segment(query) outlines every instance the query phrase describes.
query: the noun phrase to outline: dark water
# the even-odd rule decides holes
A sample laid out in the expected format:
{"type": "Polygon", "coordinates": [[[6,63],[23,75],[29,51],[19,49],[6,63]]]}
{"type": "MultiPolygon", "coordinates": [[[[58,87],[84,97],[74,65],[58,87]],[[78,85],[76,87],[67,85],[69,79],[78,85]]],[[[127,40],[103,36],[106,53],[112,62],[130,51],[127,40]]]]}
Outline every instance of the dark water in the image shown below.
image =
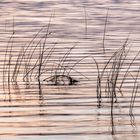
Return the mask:
{"type": "MultiPolygon", "coordinates": [[[[134,115],[129,116],[129,111],[132,94],[136,76],[139,69],[139,55],[131,67],[130,74],[125,82],[123,90],[123,96],[118,92],[118,102],[114,104],[114,113],[113,118],[114,125],[113,130],[116,135],[112,135],[111,105],[108,98],[103,98],[102,107],[100,108],[97,107],[96,91],[97,81],[97,69],[93,56],[98,63],[102,71],[104,67],[104,64],[117,49],[121,47],[129,35],[129,45],[131,48],[121,72],[125,71],[139,50],[140,41],[140,4],[139,0],[135,0],[131,1],[127,0],[93,0],[77,0],[73,1],[69,0],[34,0],[30,1],[24,0],[1,0],[0,5],[0,42],[0,65],[0,82],[1,88],[0,93],[0,140],[7,140],[11,139],[16,140],[22,140],[26,139],[31,140],[90,140],[134,140],[139,140],[140,125],[139,98],[138,90],[133,111],[134,115]],[[49,29],[50,34],[47,39],[45,47],[47,50],[44,55],[46,57],[53,47],[54,49],[50,57],[43,70],[40,83],[36,80],[36,68],[34,71],[29,82],[23,82],[25,69],[24,65],[26,61],[22,61],[16,85],[11,82],[12,76],[21,48],[25,48],[30,44],[32,39],[39,33],[27,50],[25,54],[26,58],[31,58],[27,70],[33,67],[39,57],[40,47],[34,49],[36,45],[46,32],[46,28],[41,28],[48,24],[51,18],[51,23],[49,29]],[[76,85],[71,85],[59,86],[49,85],[43,79],[51,75],[55,74],[55,68],[61,62],[70,72],[70,76],[79,81],[76,85]],[[105,26],[105,22],[108,10],[108,14],[107,23],[104,43],[106,54],[103,53],[103,37],[105,26]],[[74,46],[66,58],[64,63],[63,60],[64,55],[74,46]],[[8,86],[8,76],[11,78],[8,86]],[[6,49],[8,45],[9,47],[6,55],[6,49]],[[3,78],[5,86],[3,90],[3,78]],[[4,72],[5,78],[2,77],[4,72]],[[33,53],[32,58],[30,53],[33,53]],[[71,70],[71,67],[75,68],[71,70]]],[[[58,71],[64,74],[64,68],[58,71]]],[[[40,46],[42,47],[44,40],[41,40],[40,46]]],[[[139,77],[137,82],[139,86],[139,77]]],[[[121,80],[122,76],[118,78],[121,80]]]]}

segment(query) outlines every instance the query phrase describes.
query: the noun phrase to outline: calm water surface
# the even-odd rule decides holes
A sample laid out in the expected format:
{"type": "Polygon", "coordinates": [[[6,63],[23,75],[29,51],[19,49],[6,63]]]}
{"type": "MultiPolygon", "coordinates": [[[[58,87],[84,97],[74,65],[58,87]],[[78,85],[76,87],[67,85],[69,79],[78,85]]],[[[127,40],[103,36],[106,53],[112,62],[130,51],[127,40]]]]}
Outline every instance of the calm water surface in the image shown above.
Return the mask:
{"type": "MultiPolygon", "coordinates": [[[[131,47],[131,51],[127,61],[129,64],[131,59],[140,49],[140,1],[138,0],[84,0],[1,0],[0,3],[0,57],[0,127],[0,140],[25,140],[83,140],[139,140],[140,138],[140,113],[139,109],[140,105],[139,91],[138,91],[134,109],[134,116],[129,116],[130,99],[132,92],[132,87],[135,80],[127,80],[124,89],[124,98],[118,93],[118,102],[114,106],[114,129],[115,135],[111,135],[112,129],[110,111],[110,103],[108,103],[108,99],[103,99],[103,103],[101,108],[97,108],[96,90],[97,72],[95,63],[91,57],[85,57],[88,56],[94,56],[102,70],[105,61],[114,51],[122,46],[129,34],[129,44],[131,47]],[[52,20],[49,29],[50,34],[47,40],[46,47],[50,51],[55,44],[54,50],[51,55],[49,61],[44,69],[44,73],[41,82],[41,89],[36,79],[34,78],[28,83],[23,82],[22,79],[25,68],[21,66],[18,79],[18,84],[14,87],[10,81],[10,92],[7,85],[3,91],[3,68],[6,50],[6,46],[13,46],[11,55],[11,59],[6,59],[6,64],[11,61],[9,76],[13,74],[14,67],[21,48],[28,45],[40,29],[43,29],[34,40],[34,42],[29,49],[33,52],[34,47],[33,46],[38,43],[40,39],[47,30],[41,28],[49,23],[50,18],[52,20]],[[74,66],[74,70],[71,70],[70,75],[74,78],[80,81],[77,85],[67,86],[56,86],[48,85],[43,79],[53,74],[53,67],[61,61],[68,50],[75,45],[66,59],[65,66],[74,66]],[[104,56],[102,47],[105,22],[108,7],[108,15],[105,40],[106,56],[104,56]],[[14,35],[11,34],[14,30],[14,35]]],[[[38,58],[40,49],[36,48],[30,61],[30,66],[29,68],[33,66],[38,58]]],[[[136,62],[131,69],[133,76],[139,67],[139,56],[136,62]]],[[[30,53],[27,52],[27,58],[30,53]]],[[[9,50],[7,54],[11,51],[9,50]]]]}

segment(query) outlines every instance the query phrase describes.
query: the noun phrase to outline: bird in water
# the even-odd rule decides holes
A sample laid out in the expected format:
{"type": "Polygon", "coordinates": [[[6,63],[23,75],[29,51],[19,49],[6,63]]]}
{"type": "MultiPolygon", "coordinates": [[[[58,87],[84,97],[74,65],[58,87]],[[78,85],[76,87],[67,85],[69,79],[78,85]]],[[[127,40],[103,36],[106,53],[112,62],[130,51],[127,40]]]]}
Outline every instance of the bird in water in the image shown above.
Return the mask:
{"type": "Polygon", "coordinates": [[[74,85],[78,83],[79,81],[75,79],[74,79],[71,77],[67,75],[55,75],[44,79],[43,81],[47,81],[49,83],[47,84],[56,85],[74,85]]]}

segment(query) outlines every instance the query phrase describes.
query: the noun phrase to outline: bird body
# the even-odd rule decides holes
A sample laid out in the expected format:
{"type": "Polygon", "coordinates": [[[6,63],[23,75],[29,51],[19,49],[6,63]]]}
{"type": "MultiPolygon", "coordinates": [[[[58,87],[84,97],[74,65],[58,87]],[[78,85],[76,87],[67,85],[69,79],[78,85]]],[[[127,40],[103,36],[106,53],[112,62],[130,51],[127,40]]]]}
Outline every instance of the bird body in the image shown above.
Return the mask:
{"type": "Polygon", "coordinates": [[[78,82],[80,82],[78,80],[74,79],[71,77],[67,75],[55,75],[50,77],[49,77],[43,80],[43,81],[47,81],[49,84],[54,85],[73,85],[77,83],[78,82]]]}

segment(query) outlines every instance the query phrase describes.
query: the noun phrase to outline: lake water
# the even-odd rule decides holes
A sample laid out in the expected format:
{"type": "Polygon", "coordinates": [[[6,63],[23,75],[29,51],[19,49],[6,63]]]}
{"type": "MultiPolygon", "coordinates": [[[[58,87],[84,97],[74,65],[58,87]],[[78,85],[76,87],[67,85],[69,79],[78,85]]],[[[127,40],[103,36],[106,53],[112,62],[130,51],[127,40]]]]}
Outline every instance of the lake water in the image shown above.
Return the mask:
{"type": "Polygon", "coordinates": [[[140,81],[139,74],[140,29],[140,1],[138,0],[76,0],[0,0],[0,55],[0,116],[0,140],[72,140],[123,140],[140,140],[140,109],[139,83],[140,81]],[[58,85],[48,84],[46,78],[56,75],[56,74],[68,76],[79,81],[77,84],[67,85],[58,85]],[[100,72],[106,70],[102,83],[102,97],[101,108],[98,107],[97,90],[98,72],[96,62],[98,63],[100,72]],[[111,101],[111,85],[114,76],[120,66],[119,59],[122,65],[117,81],[116,91],[117,93],[117,103],[113,94],[113,116],[111,113],[112,106],[111,101]],[[126,43],[128,47],[122,54],[120,50],[115,56],[115,52],[126,43]],[[121,91],[119,87],[127,69],[128,72],[121,91]],[[133,113],[130,112],[133,103],[133,113]],[[113,53],[114,57],[109,61],[113,53]],[[104,66],[108,63],[107,67],[104,66]]]}

